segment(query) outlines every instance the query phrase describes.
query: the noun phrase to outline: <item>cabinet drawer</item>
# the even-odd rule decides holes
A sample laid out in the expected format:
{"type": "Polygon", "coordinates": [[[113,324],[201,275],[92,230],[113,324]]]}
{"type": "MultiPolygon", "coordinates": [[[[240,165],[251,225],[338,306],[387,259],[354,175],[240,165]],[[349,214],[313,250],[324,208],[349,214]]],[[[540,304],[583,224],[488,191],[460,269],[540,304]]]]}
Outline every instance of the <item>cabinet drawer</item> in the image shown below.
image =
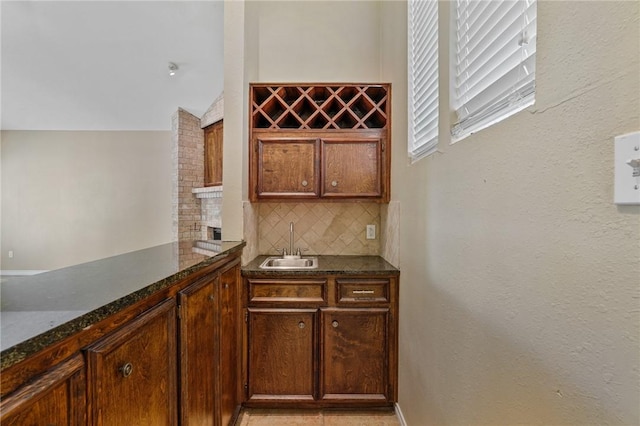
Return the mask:
{"type": "Polygon", "coordinates": [[[389,303],[389,280],[385,279],[336,279],[336,289],[337,303],[341,304],[364,303],[389,303]]]}
{"type": "Polygon", "coordinates": [[[249,303],[253,305],[286,303],[288,305],[299,303],[300,304],[326,304],[327,298],[327,279],[313,280],[273,280],[257,279],[255,280],[248,280],[249,290],[249,303]]]}

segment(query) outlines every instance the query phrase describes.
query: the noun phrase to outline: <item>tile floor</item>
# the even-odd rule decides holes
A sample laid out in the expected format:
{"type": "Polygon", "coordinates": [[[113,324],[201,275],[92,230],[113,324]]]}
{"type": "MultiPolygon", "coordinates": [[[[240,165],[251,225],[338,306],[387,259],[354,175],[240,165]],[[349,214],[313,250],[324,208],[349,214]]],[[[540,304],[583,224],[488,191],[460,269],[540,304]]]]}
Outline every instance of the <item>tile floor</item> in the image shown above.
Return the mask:
{"type": "Polygon", "coordinates": [[[242,411],[236,425],[239,426],[400,426],[400,422],[393,411],[355,411],[321,410],[246,409],[242,411]]]}

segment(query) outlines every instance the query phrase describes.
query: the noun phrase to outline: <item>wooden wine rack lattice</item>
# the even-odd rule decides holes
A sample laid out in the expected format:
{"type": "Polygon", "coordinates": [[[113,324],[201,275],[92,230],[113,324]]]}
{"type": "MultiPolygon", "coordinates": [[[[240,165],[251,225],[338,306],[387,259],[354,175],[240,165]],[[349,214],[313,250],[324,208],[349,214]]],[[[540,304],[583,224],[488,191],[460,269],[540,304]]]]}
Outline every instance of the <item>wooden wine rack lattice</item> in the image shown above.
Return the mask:
{"type": "Polygon", "coordinates": [[[272,85],[252,84],[250,96],[251,104],[251,128],[256,129],[316,130],[347,129],[359,130],[370,129],[386,129],[389,121],[389,85],[272,85]]]}

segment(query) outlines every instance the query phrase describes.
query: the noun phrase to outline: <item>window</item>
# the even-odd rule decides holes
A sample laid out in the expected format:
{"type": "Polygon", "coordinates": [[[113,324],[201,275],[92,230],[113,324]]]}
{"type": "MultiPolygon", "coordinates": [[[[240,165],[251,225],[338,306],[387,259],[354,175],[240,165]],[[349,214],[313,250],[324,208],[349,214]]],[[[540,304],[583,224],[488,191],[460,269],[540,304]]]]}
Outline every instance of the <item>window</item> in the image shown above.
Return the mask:
{"type": "MultiPolygon", "coordinates": [[[[456,113],[456,120],[451,130],[452,140],[456,141],[506,118],[533,104],[535,100],[536,21],[537,15],[536,0],[455,0],[451,9],[451,62],[450,66],[451,90],[451,107],[456,113]]],[[[438,90],[439,83],[438,62],[438,0],[408,0],[408,101],[409,129],[408,152],[413,162],[436,151],[438,140],[439,105],[438,90]]]]}
{"type": "Polygon", "coordinates": [[[438,87],[438,2],[434,0],[408,0],[408,56],[409,60],[408,93],[409,102],[408,111],[409,130],[408,149],[411,160],[415,161],[435,151],[438,140],[438,110],[439,106],[438,87]]]}
{"type": "Polygon", "coordinates": [[[536,12],[536,0],[497,1],[457,0],[453,11],[454,31],[454,51],[452,52],[454,87],[452,95],[453,103],[458,119],[452,130],[453,139],[458,140],[489,126],[533,104],[535,99],[536,12]]]}

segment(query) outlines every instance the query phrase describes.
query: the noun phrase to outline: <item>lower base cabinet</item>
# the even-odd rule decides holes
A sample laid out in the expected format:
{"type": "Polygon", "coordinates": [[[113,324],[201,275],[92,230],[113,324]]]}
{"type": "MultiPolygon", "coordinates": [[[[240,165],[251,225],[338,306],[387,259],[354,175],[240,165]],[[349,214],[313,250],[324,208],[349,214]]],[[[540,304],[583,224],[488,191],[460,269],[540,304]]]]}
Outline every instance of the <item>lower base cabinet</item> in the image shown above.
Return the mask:
{"type": "Polygon", "coordinates": [[[397,330],[398,276],[355,277],[327,276],[320,279],[316,276],[305,280],[299,276],[292,277],[253,277],[244,279],[246,314],[245,336],[246,360],[244,381],[245,391],[244,404],[249,407],[315,407],[340,408],[391,407],[397,400],[397,330]]]}
{"type": "Polygon", "coordinates": [[[276,399],[285,399],[290,402],[304,402],[313,401],[316,396],[314,376],[318,362],[314,348],[317,348],[316,335],[318,312],[314,309],[249,309],[248,315],[249,361],[250,367],[248,385],[249,401],[268,401],[276,399]]]}
{"type": "Polygon", "coordinates": [[[8,397],[3,399],[0,408],[0,424],[4,426],[33,425],[80,426],[86,424],[85,366],[83,358],[79,353],[51,369],[32,382],[23,386],[8,397]]]}
{"type": "Polygon", "coordinates": [[[219,334],[217,345],[218,355],[216,382],[216,393],[219,408],[217,412],[217,425],[228,426],[234,424],[240,412],[241,402],[241,347],[242,343],[241,326],[241,279],[239,262],[233,266],[221,272],[219,280],[220,297],[217,307],[219,326],[215,328],[219,334]]]}
{"type": "Polygon", "coordinates": [[[180,315],[180,388],[181,424],[188,425],[215,425],[215,381],[216,337],[214,331],[216,322],[215,307],[217,300],[217,290],[218,278],[201,280],[181,291],[178,295],[180,315]],[[210,330],[207,332],[198,332],[198,330],[210,330]]]}
{"type": "Polygon", "coordinates": [[[240,318],[239,285],[239,269],[237,265],[224,270],[219,276],[203,278],[187,287],[178,294],[180,334],[179,342],[180,352],[180,424],[192,426],[226,426],[232,424],[239,412],[240,401],[238,395],[240,370],[239,349],[240,342],[239,327],[240,318]]]}
{"type": "Polygon", "coordinates": [[[0,424],[14,426],[163,426],[229,426],[234,424],[239,413],[242,395],[241,388],[241,302],[240,251],[198,276],[187,277],[174,285],[131,307],[132,312],[111,315],[102,323],[86,329],[93,337],[74,336],[61,347],[72,355],[64,361],[51,362],[62,350],[55,347],[11,368],[33,371],[29,379],[12,388],[0,399],[0,424]]]}
{"type": "Polygon", "coordinates": [[[92,402],[90,413],[91,424],[100,425],[175,425],[177,420],[176,355],[176,333],[175,300],[169,299],[141,315],[131,322],[92,345],[86,350],[89,375],[89,398],[92,402]]]}
{"type": "Polygon", "coordinates": [[[322,399],[326,401],[351,401],[355,399],[384,402],[390,399],[388,374],[389,368],[388,339],[389,309],[372,308],[360,310],[346,310],[332,309],[323,311],[322,320],[322,353],[323,365],[321,381],[322,399]]]}

